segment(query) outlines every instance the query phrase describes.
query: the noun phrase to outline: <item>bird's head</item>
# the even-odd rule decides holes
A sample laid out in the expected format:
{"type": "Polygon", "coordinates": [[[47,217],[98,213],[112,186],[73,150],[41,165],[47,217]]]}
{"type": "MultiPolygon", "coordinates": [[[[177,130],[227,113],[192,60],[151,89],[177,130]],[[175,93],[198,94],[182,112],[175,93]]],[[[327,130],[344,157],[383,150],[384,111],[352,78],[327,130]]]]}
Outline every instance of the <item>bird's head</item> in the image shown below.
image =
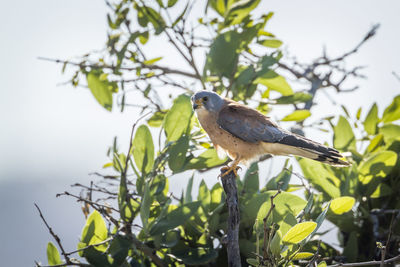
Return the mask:
{"type": "Polygon", "coordinates": [[[222,98],[217,94],[213,92],[209,91],[201,91],[196,93],[191,97],[192,101],[193,109],[195,110],[199,109],[204,108],[208,111],[213,112],[217,112],[221,109],[224,102],[224,99],[222,98]]]}

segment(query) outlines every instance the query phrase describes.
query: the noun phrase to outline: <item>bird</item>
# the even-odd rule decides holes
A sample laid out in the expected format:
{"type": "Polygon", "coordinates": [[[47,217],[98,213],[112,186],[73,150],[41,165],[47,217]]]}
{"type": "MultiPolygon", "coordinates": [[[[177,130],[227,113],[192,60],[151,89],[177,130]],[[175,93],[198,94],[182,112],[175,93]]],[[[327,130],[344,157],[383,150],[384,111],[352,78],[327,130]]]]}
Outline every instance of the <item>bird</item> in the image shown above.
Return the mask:
{"type": "Polygon", "coordinates": [[[211,140],[220,157],[226,154],[232,161],[232,165],[222,168],[223,177],[232,171],[237,177],[238,164],[248,164],[255,161],[265,154],[280,155],[293,155],[307,158],[328,164],[337,167],[343,167],[350,166],[349,162],[342,160],[343,156],[337,150],[286,130],[280,127],[268,117],[256,110],[247,106],[227,98],[224,98],[212,91],[203,90],[196,93],[191,97],[192,105],[200,124],[211,140]]]}

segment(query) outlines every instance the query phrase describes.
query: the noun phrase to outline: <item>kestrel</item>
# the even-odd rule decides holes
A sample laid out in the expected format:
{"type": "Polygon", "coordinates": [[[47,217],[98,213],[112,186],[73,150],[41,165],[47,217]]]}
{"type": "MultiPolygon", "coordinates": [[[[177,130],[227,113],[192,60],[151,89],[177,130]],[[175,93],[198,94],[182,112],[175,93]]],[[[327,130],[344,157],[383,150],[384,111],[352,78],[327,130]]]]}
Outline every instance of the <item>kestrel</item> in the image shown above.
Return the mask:
{"type": "Polygon", "coordinates": [[[227,98],[223,98],[211,91],[202,91],[195,93],[192,97],[192,104],[201,125],[207,133],[219,154],[224,151],[233,161],[230,167],[225,167],[225,175],[232,171],[237,175],[236,171],[238,163],[246,163],[256,160],[261,156],[265,154],[282,155],[295,155],[315,160],[338,167],[350,166],[349,162],[340,159],[344,157],[336,150],[281,128],[269,118],[256,110],[227,98]]]}

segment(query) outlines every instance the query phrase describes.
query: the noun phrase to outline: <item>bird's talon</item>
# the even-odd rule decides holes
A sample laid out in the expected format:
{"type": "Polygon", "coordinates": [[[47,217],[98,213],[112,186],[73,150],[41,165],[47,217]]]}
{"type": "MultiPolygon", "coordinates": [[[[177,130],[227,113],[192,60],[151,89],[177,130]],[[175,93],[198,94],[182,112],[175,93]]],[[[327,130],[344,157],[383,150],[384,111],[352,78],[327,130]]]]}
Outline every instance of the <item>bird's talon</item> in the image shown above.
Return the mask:
{"type": "Polygon", "coordinates": [[[226,166],[219,169],[221,170],[221,174],[217,177],[219,178],[221,177],[221,178],[226,176],[227,175],[231,172],[233,172],[235,176],[238,176],[237,171],[242,169],[241,167],[237,166],[226,166]]]}

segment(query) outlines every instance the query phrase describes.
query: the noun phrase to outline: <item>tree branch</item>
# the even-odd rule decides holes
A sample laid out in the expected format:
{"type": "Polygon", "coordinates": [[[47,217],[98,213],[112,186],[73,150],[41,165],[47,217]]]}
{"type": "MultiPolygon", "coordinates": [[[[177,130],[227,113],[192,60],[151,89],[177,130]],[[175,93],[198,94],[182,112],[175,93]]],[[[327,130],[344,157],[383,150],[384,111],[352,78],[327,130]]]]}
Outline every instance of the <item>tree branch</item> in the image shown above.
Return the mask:
{"type": "MultiPolygon", "coordinates": [[[[366,266],[375,265],[379,265],[383,262],[381,261],[369,261],[365,262],[349,263],[341,263],[333,265],[328,265],[328,267],[345,267],[366,266]]],[[[400,255],[398,255],[394,257],[386,260],[383,263],[385,264],[393,262],[400,261],[400,255]]]]}
{"type": "MultiPolygon", "coordinates": [[[[66,60],[54,59],[43,57],[38,57],[39,60],[49,61],[57,63],[66,64],[76,66],[78,66],[82,68],[88,67],[93,68],[102,68],[115,70],[117,67],[112,65],[108,65],[106,64],[100,65],[84,63],[80,63],[68,61],[66,60]]],[[[166,74],[175,74],[184,76],[196,79],[198,79],[197,75],[189,72],[173,69],[167,67],[161,66],[155,64],[151,65],[146,65],[142,63],[141,62],[141,67],[146,68],[152,70],[158,70],[162,71],[166,74]]],[[[122,67],[118,67],[118,69],[123,70],[132,71],[137,69],[137,67],[126,67],[120,66],[122,67]]]]}
{"type": "MultiPolygon", "coordinates": [[[[236,179],[236,175],[232,172],[231,172],[221,178],[224,190],[226,194],[226,203],[228,207],[228,217],[227,224],[228,222],[227,231],[227,243],[228,267],[241,267],[241,261],[239,243],[239,230],[240,218],[238,196],[237,192],[236,179]]],[[[221,175],[225,173],[225,171],[221,169],[221,175]]]]}

